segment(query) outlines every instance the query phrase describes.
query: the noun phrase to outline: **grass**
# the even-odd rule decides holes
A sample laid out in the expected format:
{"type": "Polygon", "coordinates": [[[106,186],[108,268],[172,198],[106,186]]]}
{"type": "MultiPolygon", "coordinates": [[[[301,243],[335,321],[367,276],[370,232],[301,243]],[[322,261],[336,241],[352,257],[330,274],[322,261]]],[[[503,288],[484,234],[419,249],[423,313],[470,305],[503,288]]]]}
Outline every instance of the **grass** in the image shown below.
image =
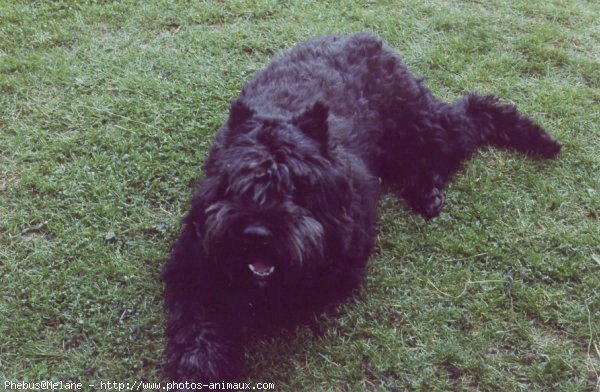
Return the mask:
{"type": "Polygon", "coordinates": [[[254,344],[247,352],[247,379],[274,382],[280,391],[416,391],[421,390],[598,391],[600,367],[600,130],[600,4],[591,0],[428,1],[294,2],[270,1],[187,2],[89,1],[22,2],[14,0],[0,3],[0,336],[0,380],[160,381],[164,320],[159,272],[177,231],[215,130],[224,119],[229,100],[237,95],[241,85],[277,53],[309,37],[330,32],[373,31],[399,50],[415,74],[424,75],[436,96],[449,101],[470,90],[498,94],[532,116],[565,143],[562,155],[555,162],[540,162],[510,153],[492,150],[481,152],[449,186],[445,214],[429,223],[407,212],[402,202],[389,195],[381,201],[379,236],[364,291],[335,315],[320,318],[318,331],[305,328],[254,344]]]}

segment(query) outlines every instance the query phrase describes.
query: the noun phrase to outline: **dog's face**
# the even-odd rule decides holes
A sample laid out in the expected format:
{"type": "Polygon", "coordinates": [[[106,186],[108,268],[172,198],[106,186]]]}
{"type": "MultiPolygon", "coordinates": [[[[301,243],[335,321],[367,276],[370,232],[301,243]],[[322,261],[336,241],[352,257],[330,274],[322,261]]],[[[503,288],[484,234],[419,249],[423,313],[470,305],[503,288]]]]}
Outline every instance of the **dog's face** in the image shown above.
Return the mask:
{"type": "Polygon", "coordinates": [[[327,250],[332,241],[329,228],[342,220],[346,194],[350,189],[341,166],[328,152],[327,108],[319,104],[288,120],[261,117],[239,102],[232,104],[229,120],[225,126],[206,163],[206,177],[201,183],[193,204],[194,225],[209,262],[217,263],[233,285],[266,288],[278,285],[293,286],[294,280],[303,275],[299,271],[309,271],[319,264],[326,263],[327,250]]]}

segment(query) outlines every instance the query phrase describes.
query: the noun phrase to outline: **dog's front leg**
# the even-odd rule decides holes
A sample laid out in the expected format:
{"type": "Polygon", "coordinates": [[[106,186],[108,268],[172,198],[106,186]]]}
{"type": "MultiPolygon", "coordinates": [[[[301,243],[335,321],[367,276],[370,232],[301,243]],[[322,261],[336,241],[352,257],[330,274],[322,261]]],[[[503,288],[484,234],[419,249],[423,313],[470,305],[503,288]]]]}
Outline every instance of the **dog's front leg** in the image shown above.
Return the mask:
{"type": "Polygon", "coordinates": [[[188,383],[235,382],[239,381],[243,354],[239,332],[228,317],[201,309],[183,310],[184,306],[176,306],[175,309],[170,309],[168,313],[167,329],[166,364],[167,372],[171,380],[181,383],[188,383]]]}

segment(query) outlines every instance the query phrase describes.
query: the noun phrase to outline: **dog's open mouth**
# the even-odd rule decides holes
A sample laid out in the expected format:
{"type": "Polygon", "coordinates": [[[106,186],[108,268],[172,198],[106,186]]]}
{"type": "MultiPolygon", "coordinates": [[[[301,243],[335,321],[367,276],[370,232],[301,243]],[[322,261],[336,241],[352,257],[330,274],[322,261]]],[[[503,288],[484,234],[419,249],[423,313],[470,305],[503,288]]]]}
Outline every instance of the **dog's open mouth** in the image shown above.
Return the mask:
{"type": "Polygon", "coordinates": [[[269,276],[274,272],[275,268],[275,266],[265,263],[261,261],[256,261],[249,264],[248,265],[249,268],[252,273],[256,276],[261,278],[265,278],[269,276]]]}

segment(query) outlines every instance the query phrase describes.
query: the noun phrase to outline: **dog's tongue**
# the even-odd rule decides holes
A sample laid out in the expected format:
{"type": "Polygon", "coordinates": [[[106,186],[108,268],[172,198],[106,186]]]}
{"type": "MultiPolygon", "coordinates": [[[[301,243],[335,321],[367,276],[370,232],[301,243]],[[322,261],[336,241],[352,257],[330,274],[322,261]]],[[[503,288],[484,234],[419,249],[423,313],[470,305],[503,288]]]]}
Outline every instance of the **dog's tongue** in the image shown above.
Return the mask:
{"type": "Polygon", "coordinates": [[[274,266],[265,263],[261,261],[257,261],[248,265],[250,270],[254,273],[261,276],[266,276],[270,274],[274,271],[274,266]]]}

